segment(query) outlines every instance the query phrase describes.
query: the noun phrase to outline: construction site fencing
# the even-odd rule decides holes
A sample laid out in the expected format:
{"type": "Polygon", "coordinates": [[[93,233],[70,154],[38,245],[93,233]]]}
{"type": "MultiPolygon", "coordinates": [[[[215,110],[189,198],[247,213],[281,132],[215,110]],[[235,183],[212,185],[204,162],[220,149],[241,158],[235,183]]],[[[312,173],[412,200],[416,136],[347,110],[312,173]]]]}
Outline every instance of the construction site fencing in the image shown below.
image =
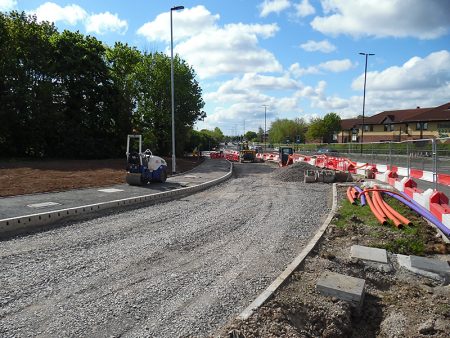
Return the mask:
{"type": "Polygon", "coordinates": [[[325,154],[340,157],[347,157],[354,161],[382,165],[386,165],[390,170],[394,169],[400,176],[418,178],[431,183],[433,189],[444,191],[450,196],[450,137],[443,138],[411,140],[399,142],[345,143],[296,144],[291,146],[298,152],[310,155],[321,154],[325,154]]]}

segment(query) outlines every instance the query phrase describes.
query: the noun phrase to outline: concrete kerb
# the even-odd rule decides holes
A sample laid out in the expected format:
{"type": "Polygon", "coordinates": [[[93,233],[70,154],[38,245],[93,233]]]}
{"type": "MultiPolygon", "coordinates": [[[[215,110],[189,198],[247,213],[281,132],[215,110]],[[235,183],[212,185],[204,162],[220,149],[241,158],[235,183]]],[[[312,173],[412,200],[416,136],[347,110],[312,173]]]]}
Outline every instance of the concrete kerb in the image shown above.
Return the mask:
{"type": "Polygon", "coordinates": [[[238,315],[238,319],[245,320],[249,318],[259,307],[263,305],[299,266],[314,248],[324,233],[331,221],[337,209],[337,184],[334,182],[332,192],[333,192],[332,203],[332,207],[327,217],[314,236],[302,251],[272,283],[245,309],[238,315]]]}
{"type": "Polygon", "coordinates": [[[49,225],[55,222],[70,218],[72,221],[74,218],[86,216],[87,214],[117,208],[135,205],[143,203],[155,203],[170,200],[198,192],[220,183],[231,177],[233,172],[233,164],[228,161],[230,166],[228,173],[216,179],[193,186],[181,188],[175,190],[128,198],[93,204],[41,213],[4,219],[0,219],[0,239],[14,234],[33,230],[40,227],[49,225]]]}

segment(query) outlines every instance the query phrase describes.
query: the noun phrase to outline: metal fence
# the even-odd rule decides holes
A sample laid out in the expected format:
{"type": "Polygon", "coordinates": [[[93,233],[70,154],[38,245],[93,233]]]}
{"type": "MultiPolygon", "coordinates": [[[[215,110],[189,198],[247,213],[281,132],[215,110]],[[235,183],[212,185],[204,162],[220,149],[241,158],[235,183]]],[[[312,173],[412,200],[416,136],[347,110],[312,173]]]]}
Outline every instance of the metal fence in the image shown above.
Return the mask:
{"type": "MultiPolygon", "coordinates": [[[[447,185],[439,185],[438,180],[438,173],[450,175],[450,137],[444,138],[412,140],[398,142],[349,143],[311,144],[302,144],[288,145],[293,147],[299,152],[306,154],[316,154],[320,153],[330,155],[347,157],[354,161],[376,164],[382,164],[404,168],[405,176],[410,177],[411,173],[415,171],[426,171],[425,175],[432,176],[432,188],[446,192],[447,196],[450,196],[450,187],[447,185]]],[[[421,184],[426,188],[427,184],[421,184]]]]}

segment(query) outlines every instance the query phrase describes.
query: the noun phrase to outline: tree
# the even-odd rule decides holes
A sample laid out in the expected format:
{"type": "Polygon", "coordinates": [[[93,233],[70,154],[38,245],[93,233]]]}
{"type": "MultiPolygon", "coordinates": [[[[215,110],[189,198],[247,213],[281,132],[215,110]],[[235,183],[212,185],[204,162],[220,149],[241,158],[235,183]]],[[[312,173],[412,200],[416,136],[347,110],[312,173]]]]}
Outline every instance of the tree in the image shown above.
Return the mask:
{"type": "Polygon", "coordinates": [[[254,141],[258,139],[258,136],[256,132],[252,131],[247,131],[244,136],[245,139],[249,141],[254,141]]]}
{"type": "Polygon", "coordinates": [[[318,139],[322,142],[327,143],[333,143],[333,135],[339,131],[341,127],[340,126],[341,120],[339,116],[335,113],[329,113],[322,118],[318,118],[312,119],[308,127],[307,135],[306,135],[309,141],[313,141],[318,139]]]}
{"type": "Polygon", "coordinates": [[[284,143],[288,140],[291,142],[295,142],[299,135],[301,139],[304,139],[304,136],[306,125],[303,119],[299,118],[295,120],[283,119],[278,119],[272,123],[269,133],[269,139],[271,143],[284,143]]]}

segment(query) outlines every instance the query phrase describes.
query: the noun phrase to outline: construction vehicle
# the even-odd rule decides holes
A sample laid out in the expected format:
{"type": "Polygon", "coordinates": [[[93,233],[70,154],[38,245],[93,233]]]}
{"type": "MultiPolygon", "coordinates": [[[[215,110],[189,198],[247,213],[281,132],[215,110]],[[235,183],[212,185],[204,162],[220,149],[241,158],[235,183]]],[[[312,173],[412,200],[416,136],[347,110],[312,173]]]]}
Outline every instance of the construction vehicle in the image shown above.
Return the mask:
{"type": "Polygon", "coordinates": [[[126,149],[127,165],[126,182],[130,185],[145,185],[150,182],[165,182],[167,178],[167,164],[165,160],[158,156],[154,156],[150,150],[148,149],[142,152],[142,135],[128,135],[127,140],[127,151],[126,149]],[[138,144],[136,150],[136,139],[138,144]]]}
{"type": "Polygon", "coordinates": [[[283,167],[289,165],[293,163],[292,154],[293,156],[294,151],[292,147],[279,147],[279,165],[283,167]]]}
{"type": "Polygon", "coordinates": [[[256,158],[256,151],[254,150],[249,149],[249,147],[247,142],[243,142],[239,153],[239,162],[255,162],[256,158]]]}

